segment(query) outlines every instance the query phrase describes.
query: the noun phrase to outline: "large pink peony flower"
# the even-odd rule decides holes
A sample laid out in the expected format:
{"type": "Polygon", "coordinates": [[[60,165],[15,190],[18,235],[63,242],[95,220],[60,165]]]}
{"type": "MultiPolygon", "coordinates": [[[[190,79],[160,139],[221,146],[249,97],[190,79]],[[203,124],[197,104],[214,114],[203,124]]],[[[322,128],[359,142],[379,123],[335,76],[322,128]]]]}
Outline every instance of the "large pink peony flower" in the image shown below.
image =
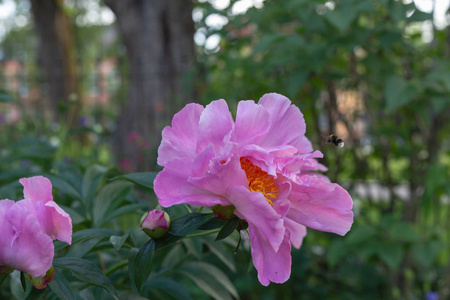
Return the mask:
{"type": "Polygon", "coordinates": [[[305,136],[306,125],[302,113],[285,96],[273,93],[262,96],[257,105],[254,101],[240,101],[237,110],[236,121],[234,122],[225,101],[219,99],[204,107],[198,104],[189,104],[173,117],[172,127],[163,128],[162,141],[158,151],[158,163],[165,168],[156,178],[154,184],[155,191],[162,206],[170,206],[183,203],[199,206],[232,205],[236,208],[234,214],[248,222],[252,256],[254,265],[258,272],[258,280],[266,287],[270,282],[283,283],[289,278],[291,267],[291,245],[299,249],[306,234],[306,226],[314,229],[336,233],[342,235],[349,231],[353,221],[352,200],[348,193],[339,185],[329,182],[325,176],[312,173],[317,170],[327,170],[324,166],[318,163],[315,159],[324,156],[318,151],[313,152],[311,143],[305,136]]]}
{"type": "Polygon", "coordinates": [[[51,183],[47,178],[40,176],[20,179],[20,183],[24,186],[24,199],[17,202],[5,199],[0,201],[0,266],[13,268],[27,273],[33,277],[40,277],[44,276],[51,266],[53,261],[54,251],[53,240],[57,239],[70,244],[72,233],[72,222],[70,216],[53,201],[51,183]]]}

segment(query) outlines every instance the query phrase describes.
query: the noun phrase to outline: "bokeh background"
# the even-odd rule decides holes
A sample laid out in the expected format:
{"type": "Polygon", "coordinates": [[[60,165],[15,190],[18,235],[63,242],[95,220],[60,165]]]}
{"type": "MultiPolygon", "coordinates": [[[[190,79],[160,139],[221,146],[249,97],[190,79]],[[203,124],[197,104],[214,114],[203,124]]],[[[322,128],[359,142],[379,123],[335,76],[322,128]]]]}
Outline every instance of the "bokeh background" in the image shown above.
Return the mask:
{"type": "MultiPolygon", "coordinates": [[[[256,272],[249,267],[249,254],[224,255],[217,264],[230,278],[242,299],[450,299],[450,125],[450,13],[448,0],[284,0],[280,1],[246,0],[103,0],[0,0],[0,198],[19,199],[17,179],[35,174],[56,174],[52,182],[68,195],[93,163],[114,168],[116,173],[159,171],[156,159],[162,127],[169,125],[173,114],[190,102],[205,104],[220,98],[225,98],[233,112],[239,100],[258,99],[266,92],[278,92],[290,98],[303,112],[307,126],[307,136],[324,155],[321,162],[329,168],[326,176],[348,189],[354,200],[355,224],[345,237],[310,230],[300,250],[293,250],[292,277],[286,284],[261,287],[256,278],[256,272]],[[325,143],[330,132],[345,140],[345,148],[336,148],[325,143]]],[[[219,297],[208,292],[208,286],[186,288],[195,298],[219,297]]],[[[189,259],[199,259],[199,249],[185,244],[189,259]]]]}

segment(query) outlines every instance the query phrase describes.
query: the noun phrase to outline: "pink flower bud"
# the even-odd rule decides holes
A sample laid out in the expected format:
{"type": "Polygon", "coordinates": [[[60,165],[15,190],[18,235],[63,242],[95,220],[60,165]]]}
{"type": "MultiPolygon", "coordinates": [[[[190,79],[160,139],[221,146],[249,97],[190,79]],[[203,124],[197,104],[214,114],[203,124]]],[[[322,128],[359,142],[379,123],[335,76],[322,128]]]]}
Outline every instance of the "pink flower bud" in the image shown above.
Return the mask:
{"type": "Polygon", "coordinates": [[[149,211],[142,216],[140,223],[142,228],[147,235],[154,239],[157,239],[161,237],[168,231],[170,224],[170,217],[166,212],[159,210],[154,209],[149,211]]]}

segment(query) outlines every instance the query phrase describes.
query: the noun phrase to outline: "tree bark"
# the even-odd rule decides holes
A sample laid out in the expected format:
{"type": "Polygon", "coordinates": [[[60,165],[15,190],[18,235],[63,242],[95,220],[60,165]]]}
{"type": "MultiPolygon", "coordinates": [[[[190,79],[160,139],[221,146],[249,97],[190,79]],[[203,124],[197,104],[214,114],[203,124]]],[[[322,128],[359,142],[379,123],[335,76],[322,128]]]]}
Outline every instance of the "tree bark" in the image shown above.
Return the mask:
{"type": "Polygon", "coordinates": [[[75,126],[80,108],[79,94],[77,80],[77,69],[74,34],[71,22],[64,10],[63,4],[63,0],[30,0],[35,29],[39,38],[38,53],[38,60],[43,74],[42,90],[48,95],[54,121],[63,121],[69,128],[75,126]]]}
{"type": "Polygon", "coordinates": [[[114,149],[118,159],[126,162],[125,167],[128,171],[152,170],[156,167],[156,151],[161,139],[161,131],[164,126],[168,125],[174,113],[178,111],[185,103],[193,101],[193,91],[188,72],[192,70],[195,57],[195,52],[193,40],[194,26],[191,15],[192,11],[190,0],[104,0],[105,4],[109,6],[116,15],[118,25],[127,53],[130,68],[128,92],[128,99],[123,105],[114,136],[114,149]]]}

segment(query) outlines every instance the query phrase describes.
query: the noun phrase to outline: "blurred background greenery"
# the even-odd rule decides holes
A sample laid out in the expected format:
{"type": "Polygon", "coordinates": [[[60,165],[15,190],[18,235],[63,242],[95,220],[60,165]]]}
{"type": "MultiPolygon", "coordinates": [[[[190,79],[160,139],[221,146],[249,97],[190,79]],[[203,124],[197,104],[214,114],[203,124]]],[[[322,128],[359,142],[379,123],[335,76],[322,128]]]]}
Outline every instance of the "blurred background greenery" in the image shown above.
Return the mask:
{"type": "MultiPolygon", "coordinates": [[[[82,178],[106,172],[92,169],[92,163],[114,168],[112,173],[159,170],[155,160],[161,129],[169,123],[174,113],[190,102],[206,103],[223,97],[234,111],[238,100],[258,99],[266,92],[286,94],[301,110],[306,120],[308,137],[325,156],[321,162],[330,168],[326,176],[347,188],[354,199],[355,224],[345,238],[310,230],[300,250],[293,250],[292,277],[286,284],[263,287],[258,283],[255,270],[249,271],[249,252],[224,257],[216,264],[229,275],[241,299],[450,299],[450,125],[450,22],[449,1],[371,0],[288,0],[278,1],[216,0],[124,1],[104,0],[1,0],[0,6],[0,198],[19,199],[17,179],[36,174],[49,174],[56,189],[67,197],[66,207],[77,208],[69,202],[79,194],[73,187],[81,186],[82,178]],[[326,147],[326,138],[333,132],[345,140],[345,148],[326,147]]],[[[222,253],[203,240],[204,245],[183,243],[188,256],[200,260],[200,253],[222,253]]],[[[194,298],[208,296],[192,287],[188,290],[194,298]]],[[[155,197],[138,191],[137,196],[145,199],[155,197]]],[[[205,256],[205,260],[214,262],[218,259],[205,256]]]]}

